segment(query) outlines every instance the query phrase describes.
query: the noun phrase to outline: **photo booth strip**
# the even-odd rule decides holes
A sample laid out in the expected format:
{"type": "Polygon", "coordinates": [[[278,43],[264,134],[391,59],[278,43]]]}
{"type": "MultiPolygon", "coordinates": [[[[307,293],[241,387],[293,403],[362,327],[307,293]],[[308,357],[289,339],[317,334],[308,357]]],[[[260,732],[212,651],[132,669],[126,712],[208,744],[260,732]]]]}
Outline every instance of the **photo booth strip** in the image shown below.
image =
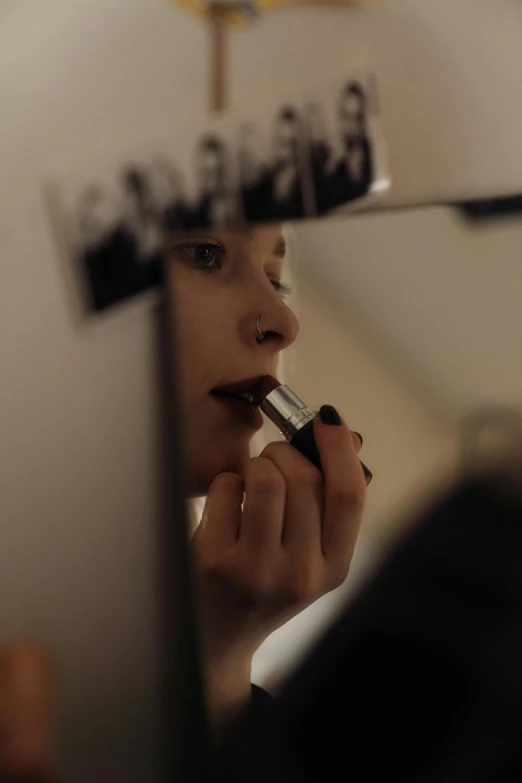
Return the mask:
{"type": "Polygon", "coordinates": [[[298,222],[303,219],[340,213],[389,186],[383,149],[382,128],[375,98],[375,84],[370,77],[348,76],[296,96],[283,96],[238,118],[230,115],[210,116],[206,123],[170,134],[168,141],[124,153],[57,173],[46,184],[59,244],[70,279],[79,289],[77,299],[83,314],[100,314],[160,285],[166,241],[169,233],[233,228],[258,223],[298,222]]]}

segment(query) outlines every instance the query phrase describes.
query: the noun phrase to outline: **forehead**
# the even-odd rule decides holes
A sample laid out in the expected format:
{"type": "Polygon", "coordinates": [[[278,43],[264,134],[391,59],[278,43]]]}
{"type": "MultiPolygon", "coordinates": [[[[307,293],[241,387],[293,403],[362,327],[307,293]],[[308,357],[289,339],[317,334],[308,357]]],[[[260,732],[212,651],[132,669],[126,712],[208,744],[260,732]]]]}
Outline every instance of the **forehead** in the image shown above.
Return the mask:
{"type": "Polygon", "coordinates": [[[230,231],[222,231],[218,234],[224,244],[235,248],[247,257],[251,256],[252,260],[270,258],[282,264],[286,254],[286,245],[281,225],[273,226],[260,226],[240,228],[230,231]]]}
{"type": "Polygon", "coordinates": [[[274,226],[260,226],[252,229],[245,233],[250,242],[267,253],[283,261],[286,254],[286,245],[284,236],[281,225],[274,226]]]}

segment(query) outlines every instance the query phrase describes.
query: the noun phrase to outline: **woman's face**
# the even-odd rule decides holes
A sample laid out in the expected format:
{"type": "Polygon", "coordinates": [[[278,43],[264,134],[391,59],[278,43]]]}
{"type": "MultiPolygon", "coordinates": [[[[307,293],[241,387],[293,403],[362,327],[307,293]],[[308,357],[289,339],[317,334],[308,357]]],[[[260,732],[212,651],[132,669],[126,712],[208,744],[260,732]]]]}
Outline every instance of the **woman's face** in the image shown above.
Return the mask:
{"type": "Polygon", "coordinates": [[[280,227],[256,227],[250,233],[209,229],[201,232],[175,235],[171,240],[168,286],[174,302],[177,356],[182,396],[181,400],[188,462],[189,491],[192,496],[205,494],[214,476],[224,471],[238,472],[249,455],[249,442],[260,425],[235,412],[234,407],[209,392],[213,389],[267,374],[276,375],[279,352],[290,345],[298,335],[299,325],[295,316],[284,301],[285,287],[280,287],[283,274],[285,247],[280,227]],[[257,316],[266,337],[260,344],[257,340],[257,316]]]}

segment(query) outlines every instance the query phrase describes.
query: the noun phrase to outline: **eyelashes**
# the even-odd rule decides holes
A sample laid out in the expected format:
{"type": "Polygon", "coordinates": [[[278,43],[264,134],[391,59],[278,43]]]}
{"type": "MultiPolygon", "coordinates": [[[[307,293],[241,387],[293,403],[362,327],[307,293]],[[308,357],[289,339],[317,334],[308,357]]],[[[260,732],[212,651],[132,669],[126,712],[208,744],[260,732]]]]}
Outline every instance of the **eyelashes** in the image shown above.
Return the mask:
{"type": "Polygon", "coordinates": [[[276,291],[283,300],[285,301],[291,296],[292,292],[292,287],[288,285],[275,280],[272,280],[271,282],[276,291]]]}
{"type": "MultiPolygon", "coordinates": [[[[184,256],[194,268],[209,274],[215,273],[222,269],[223,263],[227,253],[226,248],[219,243],[211,242],[192,242],[180,244],[173,248],[174,252],[178,255],[184,256]]],[[[271,284],[284,302],[292,295],[292,287],[277,280],[270,280],[271,284]]]]}
{"type": "Polygon", "coordinates": [[[218,271],[222,266],[223,259],[226,254],[226,250],[222,245],[206,242],[208,243],[188,243],[178,246],[177,251],[185,255],[192,265],[203,271],[210,272],[218,271]]]}

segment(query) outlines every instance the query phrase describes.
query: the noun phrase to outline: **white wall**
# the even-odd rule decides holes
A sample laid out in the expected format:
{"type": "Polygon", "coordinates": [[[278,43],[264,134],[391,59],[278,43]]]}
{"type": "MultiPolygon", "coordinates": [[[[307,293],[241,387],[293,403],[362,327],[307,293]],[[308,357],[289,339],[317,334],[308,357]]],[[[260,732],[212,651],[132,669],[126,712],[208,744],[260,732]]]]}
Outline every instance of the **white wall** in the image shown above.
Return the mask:
{"type": "Polygon", "coordinates": [[[323,599],[273,635],[257,653],[254,672],[260,682],[282,676],[307,649],[343,601],[349,601],[411,517],[436,492],[460,474],[462,420],[485,405],[522,411],[522,221],[517,218],[478,225],[468,223],[449,207],[434,207],[383,214],[354,216],[350,220],[313,223],[297,228],[291,248],[298,258],[297,297],[302,330],[298,343],[289,350],[287,381],[315,410],[324,402],[338,406],[352,428],[362,433],[365,441],[361,457],[376,475],[368,490],[364,525],[349,578],[342,589],[323,599]]]}
{"type": "Polygon", "coordinates": [[[348,580],[342,588],[323,598],[270,637],[255,656],[254,677],[258,682],[272,681],[285,674],[305,652],[345,600],[349,600],[376,566],[379,558],[407,523],[415,508],[419,508],[451,480],[459,469],[458,433],[396,368],[385,353],[381,353],[350,318],[349,312],[340,307],[333,297],[327,295],[314,277],[302,268],[299,278],[299,311],[302,327],[286,382],[315,410],[325,403],[338,407],[350,427],[363,434],[364,442],[360,457],[375,475],[368,489],[363,528],[348,580]]]}
{"type": "Polygon", "coordinates": [[[445,207],[432,207],[384,214],[359,216],[348,222],[334,221],[304,225],[297,231],[300,264],[345,315],[387,359],[445,419],[457,423],[471,410],[487,405],[509,406],[518,405],[522,398],[522,220],[518,217],[475,224],[463,220],[456,210],[445,207]]]}

